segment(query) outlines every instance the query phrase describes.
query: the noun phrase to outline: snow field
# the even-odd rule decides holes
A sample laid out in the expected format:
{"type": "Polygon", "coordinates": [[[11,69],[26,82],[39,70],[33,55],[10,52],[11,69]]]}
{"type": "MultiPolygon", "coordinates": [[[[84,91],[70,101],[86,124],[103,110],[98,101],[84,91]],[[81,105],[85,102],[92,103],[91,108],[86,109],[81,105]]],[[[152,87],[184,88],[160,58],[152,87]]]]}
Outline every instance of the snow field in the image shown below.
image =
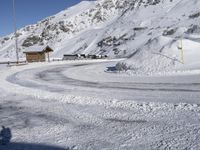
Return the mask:
{"type": "MultiPolygon", "coordinates": [[[[44,63],[38,64],[32,64],[25,66],[6,68],[1,70],[0,78],[2,98],[0,110],[4,110],[0,114],[0,118],[5,125],[11,127],[13,134],[13,142],[35,143],[47,145],[51,145],[80,150],[85,149],[148,149],[198,149],[199,147],[199,136],[200,128],[199,124],[200,116],[199,117],[200,107],[198,103],[189,103],[179,102],[175,103],[159,102],[154,102],[134,101],[134,96],[131,100],[106,98],[83,96],[72,95],[57,91],[52,92],[48,90],[51,82],[44,77],[42,81],[36,78],[38,73],[48,69],[50,74],[52,68],[60,68],[57,66],[63,66],[77,65],[76,69],[83,73],[76,75],[84,76],[82,69],[89,71],[96,66],[96,71],[101,70],[97,67],[105,68],[105,64],[109,64],[107,59],[106,61],[98,60],[99,61],[63,62],[44,63]],[[39,82],[47,88],[42,89],[35,87],[34,84],[39,82]],[[89,65],[84,66],[84,63],[89,65]]],[[[59,78],[53,82],[58,84],[53,87],[60,88],[59,78]]],[[[106,77],[101,71],[98,78],[102,77],[102,82],[106,77]]],[[[116,77],[121,75],[113,75],[113,79],[116,80],[116,77]]],[[[69,75],[67,72],[63,72],[64,75],[69,75]]],[[[144,94],[141,90],[140,94],[144,94]]]]}

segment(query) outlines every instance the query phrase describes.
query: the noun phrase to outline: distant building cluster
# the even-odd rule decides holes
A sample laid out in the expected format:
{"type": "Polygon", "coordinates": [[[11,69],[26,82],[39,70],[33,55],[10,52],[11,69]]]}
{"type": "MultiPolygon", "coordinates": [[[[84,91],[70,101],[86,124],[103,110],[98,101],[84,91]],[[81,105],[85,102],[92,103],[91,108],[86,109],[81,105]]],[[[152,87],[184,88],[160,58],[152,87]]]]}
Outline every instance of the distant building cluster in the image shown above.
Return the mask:
{"type": "Polygon", "coordinates": [[[104,59],[108,57],[107,55],[93,55],[87,54],[89,55],[83,54],[67,54],[63,55],[63,60],[73,60],[88,59],[104,59]]]}
{"type": "MultiPolygon", "coordinates": [[[[50,57],[49,53],[53,52],[54,50],[48,46],[34,46],[27,48],[25,52],[24,50],[24,54],[26,55],[26,61],[30,63],[33,62],[41,62],[50,61],[50,57]]],[[[91,59],[104,59],[108,57],[107,55],[95,55],[87,54],[89,55],[83,54],[64,54],[62,59],[63,61],[66,60],[74,60],[91,59]]],[[[54,59],[53,59],[54,61],[56,60],[54,59]]]]}

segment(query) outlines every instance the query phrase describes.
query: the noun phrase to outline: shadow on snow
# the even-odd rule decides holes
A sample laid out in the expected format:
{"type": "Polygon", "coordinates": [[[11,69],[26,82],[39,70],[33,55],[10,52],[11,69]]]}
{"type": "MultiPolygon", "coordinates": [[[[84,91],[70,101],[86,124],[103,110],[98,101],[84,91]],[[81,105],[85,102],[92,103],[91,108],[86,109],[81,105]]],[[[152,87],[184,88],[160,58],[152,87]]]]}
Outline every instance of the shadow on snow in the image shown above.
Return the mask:
{"type": "Polygon", "coordinates": [[[31,144],[25,143],[10,143],[7,145],[0,145],[0,150],[69,150],[69,148],[65,148],[50,146],[38,144],[33,144],[29,143],[31,144]]]}

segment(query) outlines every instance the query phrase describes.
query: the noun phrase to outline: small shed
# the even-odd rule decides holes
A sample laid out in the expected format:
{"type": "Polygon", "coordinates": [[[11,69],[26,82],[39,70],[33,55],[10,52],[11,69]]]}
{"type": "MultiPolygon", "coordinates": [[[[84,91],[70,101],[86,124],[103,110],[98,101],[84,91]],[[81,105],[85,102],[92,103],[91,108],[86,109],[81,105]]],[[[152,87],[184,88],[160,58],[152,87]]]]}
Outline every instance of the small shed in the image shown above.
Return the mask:
{"type": "Polygon", "coordinates": [[[26,56],[26,60],[29,62],[45,62],[46,60],[50,61],[50,57],[49,53],[54,51],[53,50],[53,49],[48,46],[31,46],[33,47],[28,47],[30,48],[25,49],[24,53],[26,56]]]}
{"type": "Polygon", "coordinates": [[[80,56],[77,54],[66,54],[64,55],[63,56],[63,60],[74,60],[79,59],[80,56]]]}
{"type": "Polygon", "coordinates": [[[84,59],[88,57],[87,56],[86,54],[80,54],[80,58],[84,59]]]}
{"type": "Polygon", "coordinates": [[[96,55],[89,54],[88,57],[90,59],[97,59],[98,56],[96,55]]]}

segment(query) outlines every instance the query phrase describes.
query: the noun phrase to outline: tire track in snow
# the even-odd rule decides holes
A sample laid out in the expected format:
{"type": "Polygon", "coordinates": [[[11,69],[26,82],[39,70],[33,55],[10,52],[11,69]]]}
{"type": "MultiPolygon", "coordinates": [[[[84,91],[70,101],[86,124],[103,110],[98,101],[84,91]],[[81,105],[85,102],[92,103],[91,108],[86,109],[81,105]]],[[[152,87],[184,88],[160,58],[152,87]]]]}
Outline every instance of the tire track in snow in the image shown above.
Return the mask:
{"type": "MultiPolygon", "coordinates": [[[[39,72],[35,74],[36,78],[46,82],[51,83],[56,79],[60,79],[58,81],[59,84],[77,86],[88,87],[106,89],[130,90],[145,91],[156,91],[175,92],[200,92],[200,83],[182,83],[184,84],[178,83],[128,83],[108,82],[101,83],[97,82],[91,82],[73,79],[65,76],[61,73],[67,69],[72,68],[78,66],[76,65],[69,67],[58,66],[58,67],[39,72]],[[196,87],[199,89],[181,88],[179,87],[186,87],[184,86],[192,87],[196,87]]],[[[51,86],[38,84],[33,82],[18,78],[18,76],[24,72],[23,70],[23,72],[18,72],[8,77],[7,80],[12,83],[20,85],[26,87],[38,88],[45,89],[50,91],[54,91],[61,92],[65,90],[61,88],[55,88],[53,84],[51,86]]],[[[29,71],[30,70],[25,70],[25,71],[29,71]]]]}

